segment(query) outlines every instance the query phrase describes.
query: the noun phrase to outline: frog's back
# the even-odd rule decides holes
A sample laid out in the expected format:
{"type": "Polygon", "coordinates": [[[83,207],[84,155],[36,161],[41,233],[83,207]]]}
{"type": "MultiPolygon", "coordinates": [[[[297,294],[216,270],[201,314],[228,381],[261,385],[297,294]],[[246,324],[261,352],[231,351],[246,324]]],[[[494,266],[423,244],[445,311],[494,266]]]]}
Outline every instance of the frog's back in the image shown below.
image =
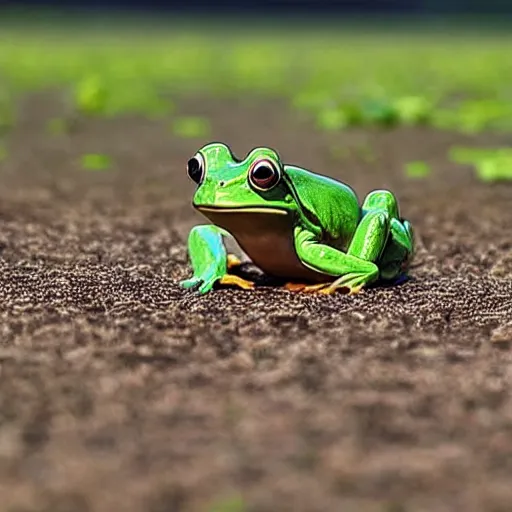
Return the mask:
{"type": "Polygon", "coordinates": [[[285,172],[291,178],[289,182],[296,199],[308,213],[317,225],[321,226],[325,239],[329,239],[332,243],[340,248],[345,249],[350,241],[357,227],[361,215],[361,211],[357,195],[351,187],[335,179],[293,166],[285,166],[285,172]]]}

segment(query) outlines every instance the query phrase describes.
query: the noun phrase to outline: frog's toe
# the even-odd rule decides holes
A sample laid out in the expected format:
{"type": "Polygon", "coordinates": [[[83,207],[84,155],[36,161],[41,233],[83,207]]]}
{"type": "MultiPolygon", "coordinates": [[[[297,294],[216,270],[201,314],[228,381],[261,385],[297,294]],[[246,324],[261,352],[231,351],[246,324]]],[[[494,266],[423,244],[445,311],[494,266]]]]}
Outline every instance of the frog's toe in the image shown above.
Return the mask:
{"type": "Polygon", "coordinates": [[[314,293],[328,285],[328,283],[311,284],[295,283],[291,282],[285,284],[284,287],[287,291],[297,292],[314,293]]]}
{"type": "Polygon", "coordinates": [[[323,289],[319,290],[319,293],[324,294],[331,294],[335,293],[339,290],[345,290],[347,295],[354,295],[360,293],[363,289],[365,285],[369,282],[368,276],[365,274],[355,274],[351,273],[353,274],[348,274],[339,278],[323,289]]]}
{"type": "Polygon", "coordinates": [[[353,295],[358,294],[363,291],[364,287],[364,284],[359,284],[361,285],[354,286],[349,289],[350,290],[348,294],[349,295],[353,295]]]}
{"type": "Polygon", "coordinates": [[[284,284],[284,288],[289,291],[296,292],[302,291],[308,285],[301,283],[296,283],[290,282],[284,284]]]}
{"type": "Polygon", "coordinates": [[[194,277],[180,282],[181,287],[199,294],[205,294],[213,288],[215,280],[209,279],[205,279],[197,277],[194,277]]]}
{"type": "Polygon", "coordinates": [[[319,290],[318,291],[317,293],[324,295],[329,295],[333,294],[337,291],[337,287],[327,286],[319,290]]]}
{"type": "Polygon", "coordinates": [[[214,283],[216,281],[205,281],[200,287],[199,285],[198,292],[201,294],[205,294],[209,292],[213,289],[214,283]]]}
{"type": "Polygon", "coordinates": [[[341,286],[335,286],[331,284],[331,285],[326,286],[321,289],[318,290],[318,293],[324,295],[330,295],[336,293],[341,289],[348,289],[347,287],[341,286]]]}
{"type": "Polygon", "coordinates": [[[321,294],[328,295],[336,293],[339,291],[345,291],[345,295],[354,295],[359,293],[363,290],[363,285],[352,286],[348,285],[330,285],[318,291],[321,294]]]}
{"type": "Polygon", "coordinates": [[[196,287],[200,285],[202,281],[202,279],[195,277],[193,277],[188,279],[180,281],[179,284],[182,288],[188,289],[196,287]]]}
{"type": "Polygon", "coordinates": [[[319,293],[327,287],[328,287],[328,283],[318,283],[320,284],[309,285],[305,287],[303,291],[306,293],[319,293]]]}
{"type": "Polygon", "coordinates": [[[220,284],[225,285],[234,285],[239,287],[243,289],[253,289],[255,286],[255,282],[249,281],[237,276],[229,274],[225,274],[219,281],[220,284]]]}

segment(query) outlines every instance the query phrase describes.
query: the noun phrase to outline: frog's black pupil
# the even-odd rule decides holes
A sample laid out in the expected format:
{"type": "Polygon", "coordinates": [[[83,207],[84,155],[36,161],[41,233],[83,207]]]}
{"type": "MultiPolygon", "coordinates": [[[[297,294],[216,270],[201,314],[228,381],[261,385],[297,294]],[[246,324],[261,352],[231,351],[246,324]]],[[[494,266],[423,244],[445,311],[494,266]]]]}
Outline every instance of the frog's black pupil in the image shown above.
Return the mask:
{"type": "Polygon", "coordinates": [[[270,166],[264,165],[262,165],[258,167],[253,171],[253,178],[257,181],[266,182],[274,177],[274,171],[270,166]]]}
{"type": "Polygon", "coordinates": [[[261,162],[256,165],[252,170],[250,175],[250,179],[254,186],[260,189],[270,189],[276,184],[279,179],[279,173],[277,169],[271,164],[266,162],[261,162]]]}
{"type": "Polygon", "coordinates": [[[201,164],[198,160],[198,159],[194,157],[188,161],[187,167],[187,171],[190,178],[195,182],[199,184],[201,180],[202,174],[202,169],[201,164]]]}

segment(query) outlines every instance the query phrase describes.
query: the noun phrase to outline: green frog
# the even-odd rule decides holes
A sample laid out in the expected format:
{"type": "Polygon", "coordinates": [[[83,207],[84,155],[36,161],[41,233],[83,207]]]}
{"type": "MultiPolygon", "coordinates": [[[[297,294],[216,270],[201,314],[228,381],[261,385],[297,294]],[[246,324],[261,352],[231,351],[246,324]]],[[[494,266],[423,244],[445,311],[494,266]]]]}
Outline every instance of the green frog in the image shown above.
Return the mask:
{"type": "Polygon", "coordinates": [[[400,217],[397,198],[389,190],[374,190],[367,195],[361,206],[354,190],[345,183],[294,165],[284,164],[276,150],[266,147],[255,147],[243,160],[236,158],[226,143],[214,142],[203,146],[187,163],[187,174],[197,184],[192,205],[213,223],[193,227],[188,236],[188,247],[193,273],[192,277],[180,282],[182,287],[195,289],[202,294],[209,292],[217,283],[251,289],[256,284],[233,273],[242,262],[236,255],[227,252],[224,238],[232,236],[255,265],[268,275],[282,279],[287,290],[330,294],[340,289],[353,295],[374,282],[393,282],[406,275],[414,253],[414,238],[411,224],[400,217]]]}

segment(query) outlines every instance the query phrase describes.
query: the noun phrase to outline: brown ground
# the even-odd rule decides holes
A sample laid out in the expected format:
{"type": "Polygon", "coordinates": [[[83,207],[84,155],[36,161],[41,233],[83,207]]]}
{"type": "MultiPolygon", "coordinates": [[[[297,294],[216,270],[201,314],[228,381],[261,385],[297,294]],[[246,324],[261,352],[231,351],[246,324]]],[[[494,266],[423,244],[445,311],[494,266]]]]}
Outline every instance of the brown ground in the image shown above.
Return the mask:
{"type": "MultiPolygon", "coordinates": [[[[507,340],[512,341],[512,315],[512,185],[484,185],[473,179],[471,171],[448,164],[444,154],[452,144],[474,143],[461,136],[419,130],[337,135],[350,147],[373,146],[377,161],[368,164],[357,154],[341,162],[328,157],[328,142],[335,137],[313,133],[309,124],[275,105],[184,100],[181,112],[211,116],[215,138],[229,143],[240,156],[254,145],[267,144],[279,149],[284,159],[344,179],[362,195],[375,187],[389,187],[398,194],[403,214],[413,222],[419,240],[412,281],[399,287],[369,290],[358,296],[309,297],[267,287],[251,292],[224,289],[200,298],[178,288],[177,281],[189,275],[185,242],[189,227],[203,220],[191,210],[190,200],[194,187],[185,174],[185,162],[205,140],[182,141],[172,137],[164,124],[139,120],[89,121],[67,136],[44,135],[44,120],[55,108],[50,97],[27,101],[20,124],[8,142],[9,158],[1,165],[0,240],[1,257],[0,438],[0,509],[11,512],[164,511],[274,512],[331,511],[509,511],[512,500],[512,401],[509,391],[512,361],[507,340]],[[109,152],[118,162],[110,172],[81,171],[76,159],[85,152],[109,152]],[[402,163],[421,158],[433,164],[434,174],[423,182],[408,182],[402,175],[402,163]],[[241,495],[247,508],[235,505],[241,495]]],[[[510,138],[479,137],[478,144],[511,143],[510,138]]]]}

